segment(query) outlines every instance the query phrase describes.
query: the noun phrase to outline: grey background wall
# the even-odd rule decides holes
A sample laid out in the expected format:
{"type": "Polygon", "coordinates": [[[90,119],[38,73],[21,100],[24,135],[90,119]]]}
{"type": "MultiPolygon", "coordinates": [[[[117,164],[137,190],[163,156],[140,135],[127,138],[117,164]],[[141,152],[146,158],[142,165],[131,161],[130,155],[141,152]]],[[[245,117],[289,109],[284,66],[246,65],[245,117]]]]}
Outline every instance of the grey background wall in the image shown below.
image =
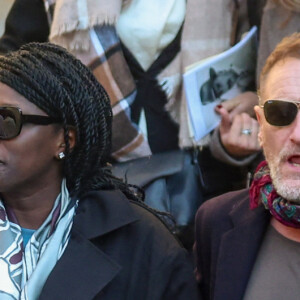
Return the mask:
{"type": "Polygon", "coordinates": [[[13,0],[0,0],[0,36],[2,36],[4,29],[4,25],[6,16],[13,2],[13,0]]]}

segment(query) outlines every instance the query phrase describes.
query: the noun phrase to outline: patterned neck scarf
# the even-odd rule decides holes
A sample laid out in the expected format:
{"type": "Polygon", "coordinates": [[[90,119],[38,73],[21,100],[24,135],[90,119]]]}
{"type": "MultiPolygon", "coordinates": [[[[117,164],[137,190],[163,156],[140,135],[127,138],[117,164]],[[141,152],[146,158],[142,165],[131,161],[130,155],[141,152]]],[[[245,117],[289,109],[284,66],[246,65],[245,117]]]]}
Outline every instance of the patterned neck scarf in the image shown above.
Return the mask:
{"type": "Polygon", "coordinates": [[[291,203],[278,195],[272,183],[272,180],[270,176],[270,171],[266,161],[262,161],[259,165],[256,170],[253,181],[251,185],[249,193],[250,195],[250,208],[253,209],[257,207],[262,203],[266,209],[268,209],[274,218],[283,224],[287,226],[296,228],[300,228],[300,206],[291,203]]]}
{"type": "Polygon", "coordinates": [[[61,192],[58,196],[51,212],[39,229],[37,229],[28,242],[24,250],[23,245],[23,241],[21,233],[21,228],[15,221],[12,212],[4,207],[3,203],[0,199],[0,289],[1,299],[10,300],[37,300],[46,280],[57,262],[62,255],[68,243],[73,222],[73,218],[75,211],[75,203],[70,199],[65,180],[65,178],[62,183],[61,192]]]}

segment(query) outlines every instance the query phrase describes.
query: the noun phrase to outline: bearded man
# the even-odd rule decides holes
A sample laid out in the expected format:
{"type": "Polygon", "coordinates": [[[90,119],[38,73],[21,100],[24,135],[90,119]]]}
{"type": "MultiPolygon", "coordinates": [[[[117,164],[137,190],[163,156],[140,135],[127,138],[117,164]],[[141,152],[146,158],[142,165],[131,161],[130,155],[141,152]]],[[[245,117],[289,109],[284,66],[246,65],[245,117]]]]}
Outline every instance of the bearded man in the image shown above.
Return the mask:
{"type": "MultiPolygon", "coordinates": [[[[260,76],[259,104],[255,108],[257,119],[260,125],[259,140],[264,152],[266,160],[260,163],[254,175],[250,189],[228,193],[208,201],[199,209],[196,218],[196,234],[195,251],[197,262],[197,275],[204,299],[224,300],[244,300],[261,299],[268,300],[299,299],[300,289],[300,137],[300,116],[298,112],[300,105],[300,33],[295,33],[281,41],[268,58],[260,76]]],[[[242,129],[251,132],[251,127],[242,129]]]]}

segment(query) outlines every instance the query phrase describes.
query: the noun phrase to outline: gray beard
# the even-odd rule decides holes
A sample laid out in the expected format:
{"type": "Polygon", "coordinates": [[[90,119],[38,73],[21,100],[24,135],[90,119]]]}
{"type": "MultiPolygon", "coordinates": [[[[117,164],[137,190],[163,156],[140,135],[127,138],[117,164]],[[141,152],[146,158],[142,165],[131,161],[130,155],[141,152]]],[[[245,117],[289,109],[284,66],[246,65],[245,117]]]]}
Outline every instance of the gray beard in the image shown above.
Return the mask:
{"type": "Polygon", "coordinates": [[[266,159],[267,159],[270,170],[270,174],[272,181],[274,187],[278,194],[285,199],[299,205],[300,203],[300,173],[298,176],[291,178],[283,178],[280,169],[280,163],[283,157],[285,157],[291,152],[284,149],[282,149],[277,158],[272,155],[267,156],[265,152],[266,159]]]}

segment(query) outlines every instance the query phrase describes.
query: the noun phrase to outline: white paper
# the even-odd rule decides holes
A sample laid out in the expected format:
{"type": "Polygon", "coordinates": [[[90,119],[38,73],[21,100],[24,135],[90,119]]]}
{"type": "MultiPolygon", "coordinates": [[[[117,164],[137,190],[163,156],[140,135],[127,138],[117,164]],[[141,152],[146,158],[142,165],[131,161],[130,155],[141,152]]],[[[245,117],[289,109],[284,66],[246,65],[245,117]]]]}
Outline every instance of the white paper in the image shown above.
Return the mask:
{"type": "Polygon", "coordinates": [[[183,76],[185,93],[187,99],[189,116],[192,126],[191,136],[194,137],[196,143],[216,127],[217,127],[220,121],[220,116],[216,114],[214,110],[215,106],[224,101],[228,100],[249,89],[250,85],[254,86],[255,80],[255,73],[257,50],[257,28],[253,27],[241,41],[226,51],[210,58],[205,59],[187,68],[186,72],[183,76]]]}

